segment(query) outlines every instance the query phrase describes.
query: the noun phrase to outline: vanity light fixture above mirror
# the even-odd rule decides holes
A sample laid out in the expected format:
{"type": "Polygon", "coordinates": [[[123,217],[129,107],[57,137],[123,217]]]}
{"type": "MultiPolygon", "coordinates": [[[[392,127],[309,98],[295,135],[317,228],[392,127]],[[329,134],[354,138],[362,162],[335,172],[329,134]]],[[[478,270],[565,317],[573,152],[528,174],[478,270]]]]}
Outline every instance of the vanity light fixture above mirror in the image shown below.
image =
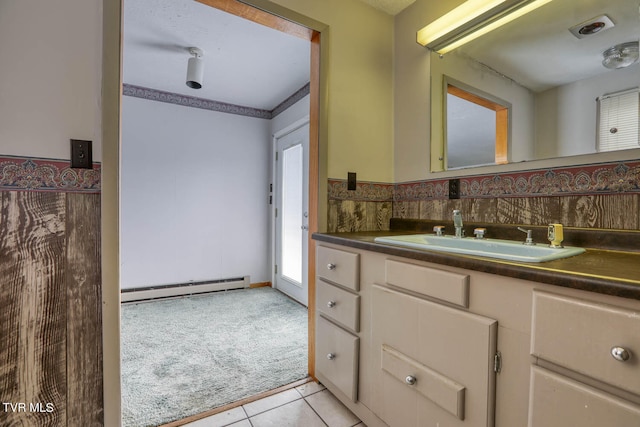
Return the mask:
{"type": "Polygon", "coordinates": [[[548,3],[553,0],[468,0],[461,5],[434,21],[417,32],[417,42],[422,45],[442,55],[447,53],[499,27],[548,3]]]}

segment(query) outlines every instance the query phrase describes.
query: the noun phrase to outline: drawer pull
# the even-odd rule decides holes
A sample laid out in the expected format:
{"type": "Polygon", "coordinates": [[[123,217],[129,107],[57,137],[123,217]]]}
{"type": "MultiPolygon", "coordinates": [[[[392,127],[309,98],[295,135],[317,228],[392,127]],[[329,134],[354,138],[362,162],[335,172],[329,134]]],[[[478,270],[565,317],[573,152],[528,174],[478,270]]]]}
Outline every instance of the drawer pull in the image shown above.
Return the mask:
{"type": "Polygon", "coordinates": [[[333,353],[328,353],[327,355],[327,359],[330,360],[334,360],[336,357],[337,356],[333,353]]]}
{"type": "Polygon", "coordinates": [[[334,301],[328,301],[327,303],[327,307],[330,308],[332,308],[336,306],[336,302],[334,301]]]}
{"type": "Polygon", "coordinates": [[[330,263],[327,265],[327,269],[330,270],[335,270],[336,268],[336,264],[332,263],[330,263]]]}
{"type": "Polygon", "coordinates": [[[405,382],[409,385],[415,385],[417,381],[416,377],[411,375],[410,375],[405,378],[405,382]]]}
{"type": "Polygon", "coordinates": [[[631,357],[631,352],[626,349],[622,347],[618,346],[614,346],[611,350],[611,353],[612,357],[618,361],[623,362],[628,361],[631,357]]]}

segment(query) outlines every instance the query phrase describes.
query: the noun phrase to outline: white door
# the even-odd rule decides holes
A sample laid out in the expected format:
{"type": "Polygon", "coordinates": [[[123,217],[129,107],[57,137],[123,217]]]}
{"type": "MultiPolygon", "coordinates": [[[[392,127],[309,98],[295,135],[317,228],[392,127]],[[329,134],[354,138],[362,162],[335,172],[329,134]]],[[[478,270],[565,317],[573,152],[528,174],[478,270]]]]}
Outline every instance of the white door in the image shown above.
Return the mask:
{"type": "Polygon", "coordinates": [[[275,135],[275,176],[276,180],[274,189],[275,201],[275,253],[274,286],[278,289],[306,306],[308,302],[308,203],[309,126],[308,119],[275,135]]]}

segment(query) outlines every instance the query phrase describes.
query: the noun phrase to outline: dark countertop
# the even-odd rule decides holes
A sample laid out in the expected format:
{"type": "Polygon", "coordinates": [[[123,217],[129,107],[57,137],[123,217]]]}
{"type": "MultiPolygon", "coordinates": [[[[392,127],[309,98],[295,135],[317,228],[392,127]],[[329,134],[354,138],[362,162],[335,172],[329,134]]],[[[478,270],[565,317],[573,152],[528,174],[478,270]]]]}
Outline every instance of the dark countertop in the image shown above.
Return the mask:
{"type": "Polygon", "coordinates": [[[640,252],[621,251],[606,249],[587,249],[585,253],[573,257],[541,263],[529,263],[508,261],[483,257],[442,253],[433,251],[406,248],[374,242],[375,237],[408,234],[416,234],[421,231],[390,231],[347,233],[314,233],[312,237],[317,241],[330,243],[412,259],[521,279],[627,298],[640,300],[640,252]]]}

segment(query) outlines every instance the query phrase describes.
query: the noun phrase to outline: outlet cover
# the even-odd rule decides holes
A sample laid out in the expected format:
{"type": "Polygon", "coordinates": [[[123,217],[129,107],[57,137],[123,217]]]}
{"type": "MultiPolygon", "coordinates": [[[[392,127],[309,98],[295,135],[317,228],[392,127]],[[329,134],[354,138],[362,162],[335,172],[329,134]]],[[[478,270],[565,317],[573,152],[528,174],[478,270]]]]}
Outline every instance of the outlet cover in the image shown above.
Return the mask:
{"type": "Polygon", "coordinates": [[[71,144],[71,168],[91,169],[93,168],[92,159],[92,141],[82,140],[75,140],[70,140],[71,144]]]}
{"type": "Polygon", "coordinates": [[[449,199],[460,199],[460,180],[457,178],[453,179],[449,179],[449,199]]]}
{"type": "Polygon", "coordinates": [[[351,191],[355,191],[357,187],[356,177],[356,173],[354,172],[348,172],[347,189],[347,190],[351,191]]]}

